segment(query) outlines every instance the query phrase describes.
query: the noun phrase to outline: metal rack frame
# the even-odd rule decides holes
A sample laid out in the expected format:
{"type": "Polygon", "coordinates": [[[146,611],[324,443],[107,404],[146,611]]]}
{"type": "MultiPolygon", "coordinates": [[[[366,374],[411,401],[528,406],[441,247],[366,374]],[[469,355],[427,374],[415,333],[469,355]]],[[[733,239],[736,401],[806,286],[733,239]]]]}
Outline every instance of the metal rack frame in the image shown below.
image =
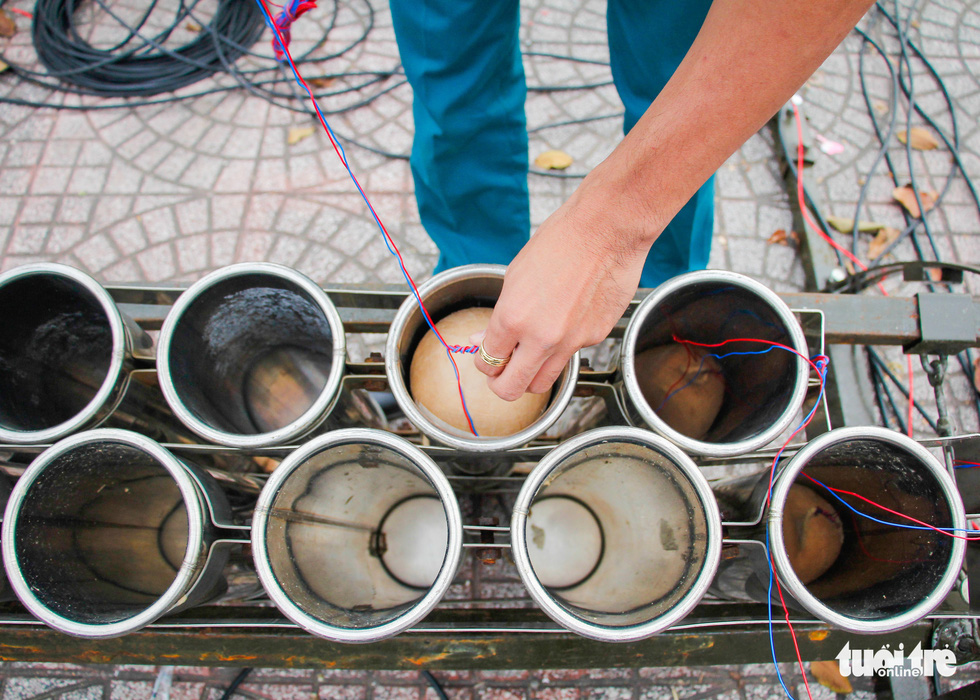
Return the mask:
{"type": "MultiPolygon", "coordinates": [[[[95,641],[68,637],[44,627],[15,604],[0,605],[0,659],[11,661],[70,661],[90,663],[145,663],[353,668],[519,668],[672,665],[769,662],[769,620],[765,605],[704,600],[683,622],[648,640],[624,644],[603,644],[568,633],[530,605],[530,599],[511,601],[529,606],[494,608],[482,601],[445,601],[422,623],[398,637],[366,645],[344,645],[318,639],[297,628],[266,601],[208,605],[172,616],[124,638],[95,641]]],[[[825,344],[886,344],[907,346],[923,340],[916,299],[796,293],[779,295],[799,314],[812,350],[822,351],[825,344]]],[[[951,645],[962,662],[980,657],[979,611],[972,611],[956,593],[930,618],[895,633],[876,636],[874,644],[951,645]]],[[[406,295],[401,287],[371,288],[346,284],[325,289],[339,311],[347,333],[384,333],[406,295]]],[[[135,285],[106,287],[122,310],[150,332],[159,329],[168,310],[183,288],[135,285]]],[[[796,614],[793,621],[804,659],[832,658],[853,635],[796,614]]],[[[585,366],[580,375],[575,396],[602,398],[617,422],[618,393],[612,388],[615,370],[597,371],[585,366]]],[[[386,386],[382,357],[374,355],[358,362],[348,359],[344,382],[352,388],[383,390],[386,386]]],[[[508,529],[496,523],[467,524],[467,533],[479,539],[466,545],[491,559],[508,545],[497,538],[508,529]]],[[[823,432],[840,419],[839,403],[848,401],[846,388],[830,383],[822,416],[812,422],[807,437],[823,432]]],[[[296,447],[284,446],[243,451],[216,445],[165,445],[179,453],[235,453],[280,457],[296,447]]],[[[529,446],[493,455],[513,462],[534,462],[545,454],[558,438],[547,436],[529,446]]],[[[14,472],[47,446],[0,445],[0,455],[8,454],[5,468],[14,472]]],[[[980,452],[980,435],[922,442],[928,446],[980,452]]],[[[773,636],[777,653],[788,658],[794,651],[784,620],[774,620],[773,636]]],[[[413,437],[438,462],[458,455],[453,450],[413,437]]],[[[139,355],[141,379],[153,383],[155,359],[149,354],[139,355]]],[[[774,456],[774,450],[764,450],[726,461],[761,464],[774,456]]],[[[254,489],[262,484],[261,475],[218,475],[254,489]]],[[[645,290],[640,291],[611,335],[619,337],[645,290]]],[[[522,477],[497,477],[501,490],[516,490],[522,477]]],[[[486,477],[450,476],[456,490],[471,492],[467,480],[486,477]]],[[[980,302],[972,300],[974,317],[980,320],[980,302]]],[[[730,541],[724,551],[731,557],[738,548],[730,541]]],[[[703,467],[727,460],[701,461],[703,467]]]]}

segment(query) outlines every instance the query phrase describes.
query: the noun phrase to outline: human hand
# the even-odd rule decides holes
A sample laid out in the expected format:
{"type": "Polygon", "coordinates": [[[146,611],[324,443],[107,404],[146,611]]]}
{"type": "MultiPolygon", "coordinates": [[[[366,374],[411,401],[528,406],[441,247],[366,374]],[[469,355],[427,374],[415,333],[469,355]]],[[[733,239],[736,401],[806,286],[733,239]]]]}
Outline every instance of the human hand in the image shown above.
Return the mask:
{"type": "Polygon", "coordinates": [[[526,392],[543,393],[549,390],[577,350],[603,341],[626,309],[638,286],[641,271],[650,245],[646,239],[634,238],[618,228],[606,208],[587,205],[585,196],[577,193],[545,221],[509,266],[505,275],[503,288],[482,340],[484,350],[492,357],[511,359],[505,366],[491,367],[477,354],[474,359],[478,369],[487,375],[490,388],[503,399],[514,401],[526,392]]]}

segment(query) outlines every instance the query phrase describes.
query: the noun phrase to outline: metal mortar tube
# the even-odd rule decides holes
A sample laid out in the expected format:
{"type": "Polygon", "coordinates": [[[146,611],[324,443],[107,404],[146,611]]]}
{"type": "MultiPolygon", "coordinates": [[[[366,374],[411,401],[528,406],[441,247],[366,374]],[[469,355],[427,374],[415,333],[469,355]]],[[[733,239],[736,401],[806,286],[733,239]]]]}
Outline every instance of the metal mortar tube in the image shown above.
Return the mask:
{"type": "MultiPolygon", "coordinates": [[[[409,296],[399,309],[390,327],[385,353],[385,367],[389,385],[396,401],[408,419],[423,433],[439,443],[470,453],[493,453],[525,445],[543,433],[552,426],[571,401],[578,375],[580,355],[574,354],[552,389],[548,404],[539,418],[527,427],[511,435],[496,437],[480,437],[450,429],[422,411],[409,392],[409,375],[412,358],[416,348],[429,329],[415,296],[409,296]]],[[[473,307],[493,307],[501,292],[506,267],[498,265],[469,265],[448,270],[433,277],[418,287],[418,292],[433,322],[437,324],[441,319],[458,310],[473,307]]],[[[494,470],[492,461],[479,471],[494,470]]],[[[471,461],[465,471],[472,474],[475,465],[471,461]]],[[[462,362],[471,362],[471,355],[462,355],[462,362]]]]}
{"type": "Polygon", "coordinates": [[[708,484],[693,461],[672,443],[648,431],[629,427],[596,428],[560,444],[546,455],[527,478],[517,498],[511,523],[511,549],[519,574],[537,604],[556,622],[575,633],[602,641],[625,642],[643,639],[666,629],[687,615],[702,598],[717,569],[721,548],[721,520],[708,484]]]}
{"type": "Polygon", "coordinates": [[[243,540],[232,524],[228,500],[205,471],[179,459],[151,439],[125,430],[99,429],[67,437],[38,456],[15,484],[5,510],[2,532],[2,558],[12,589],[30,613],[52,628],[71,635],[92,638],[114,637],[133,632],[169,613],[207,602],[223,593],[226,587],[222,572],[232,547],[243,540]]]}
{"type": "MultiPolygon", "coordinates": [[[[763,447],[787,429],[798,414],[807,390],[808,364],[793,353],[761,343],[737,342],[709,348],[687,346],[695,359],[701,351],[717,355],[739,353],[718,360],[724,393],[717,415],[702,435],[692,436],[672,427],[660,414],[669,400],[679,401],[678,394],[688,387],[683,382],[654,406],[643,393],[650,380],[638,370],[637,355],[669,346],[679,339],[710,345],[737,338],[753,338],[781,343],[806,356],[807,347],[801,325],[786,304],[772,291],[750,278],[732,272],[711,270],[686,273],[663,283],[639,304],[629,321],[623,340],[618,388],[622,392],[628,417],[635,425],[645,425],[694,456],[725,457],[744,454],[763,447]]],[[[699,376],[703,366],[692,358],[691,376],[699,376]]]]}
{"type": "Polygon", "coordinates": [[[345,334],[339,314],[323,290],[305,276],[286,267],[267,263],[244,263],[220,269],[202,278],[179,297],[161,327],[157,364],[160,386],[175,415],[195,434],[211,442],[234,447],[251,448],[288,443],[363,416],[364,401],[360,407],[342,388],[346,358],[345,334]]]}
{"type": "MultiPolygon", "coordinates": [[[[750,541],[739,557],[723,563],[711,590],[726,597],[764,602],[768,596],[768,563],[763,546],[767,529],[775,573],[790,598],[789,603],[837,627],[857,633],[878,633],[899,630],[925,617],[943,601],[956,582],[964,560],[965,542],[928,529],[909,529],[898,525],[920,526],[848,494],[834,494],[825,487],[856,493],[887,508],[940,528],[965,528],[964,508],[954,482],[937,458],[916,442],[894,431],[876,427],[854,427],[835,429],[810,441],[779,469],[773,484],[771,502],[761,523],[746,528],[737,539],[750,541]],[[794,528],[784,531],[784,520],[801,514],[787,512],[789,502],[802,496],[819,496],[832,510],[828,517],[840,523],[842,538],[839,553],[824,572],[811,580],[802,580],[790,558],[794,528]]],[[[740,490],[745,499],[742,511],[762,513],[769,479],[768,470],[751,479],[714,486],[720,501],[736,499],[740,490]]],[[[810,564],[805,558],[823,556],[823,551],[801,549],[794,556],[798,568],[810,564]]]]}
{"type": "Polygon", "coordinates": [[[176,420],[156,387],[146,380],[147,371],[138,369],[138,359],[152,360],[152,339],[131,319],[121,313],[107,291],[89,275],[63,264],[39,263],[18,267],[0,275],[0,319],[3,329],[0,339],[0,443],[41,444],[54,442],[75,432],[100,426],[132,429],[162,441],[174,441],[189,432],[176,420]]]}
{"type": "Polygon", "coordinates": [[[365,643],[388,638],[416,624],[442,599],[456,574],[461,557],[463,528],[458,503],[444,474],[435,463],[416,446],[390,433],[367,429],[343,429],[319,436],[288,456],[274,472],[259,497],[252,524],[252,547],[257,573],[270,598],[287,617],[311,633],[338,642],[365,643]]]}

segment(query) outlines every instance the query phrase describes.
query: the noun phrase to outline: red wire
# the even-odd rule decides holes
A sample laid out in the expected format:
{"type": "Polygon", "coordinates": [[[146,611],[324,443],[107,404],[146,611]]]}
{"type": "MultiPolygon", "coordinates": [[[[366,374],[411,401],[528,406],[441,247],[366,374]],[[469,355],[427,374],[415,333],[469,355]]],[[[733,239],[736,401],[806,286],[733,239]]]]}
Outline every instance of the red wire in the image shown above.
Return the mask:
{"type": "Polygon", "coordinates": [[[682,339],[673,334],[672,339],[678,343],[687,344],[702,347],[712,348],[719,347],[734,342],[751,342],[762,343],[781,348],[795,354],[806,361],[819,375],[820,371],[816,364],[809,358],[793,348],[777,342],[755,338],[733,338],[717,343],[701,343],[694,341],[682,339]]]}
{"type": "MultiPolygon", "coordinates": [[[[452,363],[455,371],[460,400],[471,431],[476,436],[476,430],[465,404],[459,370],[454,358],[449,350],[449,346],[436,327],[422,301],[415,283],[410,274],[398,248],[351,169],[348,162],[334,139],[331,131],[317,105],[311,89],[297,68],[286,43],[277,26],[273,23],[272,28],[287,58],[294,73],[314,103],[316,115],[337,155],[357,187],[387,241],[394,252],[417,299],[422,312],[428,323],[447,351],[447,355],[452,363]]],[[[258,0],[264,4],[266,0],[258,0]]]]}
{"type": "MultiPolygon", "coordinates": [[[[831,246],[843,254],[854,264],[864,271],[868,269],[858,258],[835,241],[831,237],[812,217],[805,203],[803,176],[804,164],[804,148],[802,126],[802,121],[796,104],[791,99],[790,104],[794,113],[798,139],[797,154],[797,195],[799,208],[807,223],[831,246]]],[[[907,431],[910,438],[913,434],[912,421],[914,402],[912,365],[910,356],[908,356],[909,389],[908,400],[908,412],[907,431]]],[[[880,281],[876,285],[884,296],[889,296],[880,281]]]]}
{"type": "MultiPolygon", "coordinates": [[[[687,373],[690,368],[694,358],[693,352],[686,344],[682,346],[685,348],[687,356],[687,363],[684,370],[683,370],[678,378],[667,390],[664,395],[665,397],[669,398],[674,390],[686,377],[687,373]]],[[[666,399],[661,405],[666,402],[666,399]]]]}
{"type": "MultiPolygon", "coordinates": [[[[798,639],[789,617],[788,611],[788,607],[785,602],[778,576],[774,576],[774,579],[782,608],[784,613],[784,617],[790,632],[798,662],[803,678],[808,697],[813,700],[813,697],[808,683],[807,674],[802,660],[802,656],[798,644],[798,639]]],[[[775,566],[773,560],[770,560],[770,566],[775,566]]]]}
{"type": "MultiPolygon", "coordinates": [[[[869,559],[876,562],[901,564],[912,563],[920,563],[929,560],[925,558],[921,558],[913,560],[896,560],[884,559],[876,557],[869,552],[866,546],[858,522],[857,514],[851,513],[852,522],[859,546],[863,554],[869,559]]],[[[888,533],[878,533],[881,534],[890,534],[888,533]]]]}
{"type": "MultiPolygon", "coordinates": [[[[836,493],[851,496],[869,504],[893,515],[899,516],[912,522],[953,538],[971,541],[980,541],[980,537],[971,538],[971,537],[946,531],[902,513],[891,509],[861,495],[850,491],[835,488],[827,486],[827,489],[836,493]]],[[[800,474],[815,483],[817,483],[815,479],[800,471],[800,474]]],[[[818,483],[817,485],[823,487],[824,485],[818,483]]]]}

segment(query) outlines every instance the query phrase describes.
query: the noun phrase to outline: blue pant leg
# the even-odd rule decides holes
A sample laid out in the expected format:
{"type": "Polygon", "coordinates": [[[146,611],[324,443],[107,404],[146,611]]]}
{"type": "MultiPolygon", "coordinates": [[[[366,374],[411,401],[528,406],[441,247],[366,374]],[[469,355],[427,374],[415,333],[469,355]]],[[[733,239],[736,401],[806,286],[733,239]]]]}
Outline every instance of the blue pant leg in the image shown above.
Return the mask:
{"type": "Polygon", "coordinates": [[[509,263],[529,239],[528,148],[524,106],[526,88],[518,38],[519,0],[390,0],[392,18],[402,63],[414,93],[413,112],[416,130],[410,162],[422,225],[441,251],[436,271],[471,263],[509,263]]]}
{"type": "MultiPolygon", "coordinates": [[[[698,33],[710,6],[711,0],[608,0],[607,19],[612,72],[615,84],[625,107],[624,133],[632,128],[663,88],[684,57],[698,33]]],[[[709,258],[713,225],[714,199],[714,179],[713,175],[677,214],[655,243],[645,263],[640,284],[644,287],[653,287],[670,278],[687,271],[706,268],[709,258]]]]}

